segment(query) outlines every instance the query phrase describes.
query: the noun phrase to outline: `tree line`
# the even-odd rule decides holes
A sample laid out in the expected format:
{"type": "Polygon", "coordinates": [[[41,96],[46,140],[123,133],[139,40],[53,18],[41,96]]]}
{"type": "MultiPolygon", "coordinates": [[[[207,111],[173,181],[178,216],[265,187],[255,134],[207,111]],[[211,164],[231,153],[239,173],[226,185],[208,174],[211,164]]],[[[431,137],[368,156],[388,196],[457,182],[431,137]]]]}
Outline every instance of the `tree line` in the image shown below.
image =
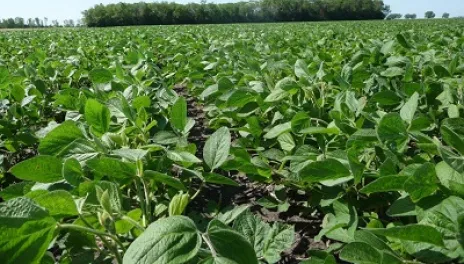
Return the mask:
{"type": "Polygon", "coordinates": [[[42,19],[37,17],[33,18],[25,19],[21,17],[16,17],[14,18],[8,18],[0,20],[0,28],[33,28],[56,27],[71,27],[84,25],[83,24],[82,20],[78,20],[74,21],[73,19],[66,19],[61,23],[57,20],[49,20],[46,16],[42,19]]]}
{"type": "MultiPolygon", "coordinates": [[[[404,16],[402,14],[396,13],[391,13],[385,18],[388,20],[400,19],[404,16]]],[[[435,18],[436,16],[435,12],[431,11],[427,11],[424,15],[424,18],[431,19],[431,18],[435,18]]],[[[414,14],[408,14],[410,13],[404,15],[405,20],[406,19],[416,19],[418,15],[414,14]]],[[[442,18],[446,18],[444,19],[450,18],[450,14],[446,12],[444,14],[443,12],[442,18]]]]}
{"type": "Polygon", "coordinates": [[[140,25],[199,24],[240,23],[267,22],[310,21],[335,20],[359,20],[384,19],[391,9],[380,0],[253,0],[248,2],[226,3],[216,4],[207,2],[183,4],[163,2],[147,3],[143,2],[130,4],[124,3],[102,5],[97,5],[83,12],[84,22],[87,26],[94,27],[140,25]]]}

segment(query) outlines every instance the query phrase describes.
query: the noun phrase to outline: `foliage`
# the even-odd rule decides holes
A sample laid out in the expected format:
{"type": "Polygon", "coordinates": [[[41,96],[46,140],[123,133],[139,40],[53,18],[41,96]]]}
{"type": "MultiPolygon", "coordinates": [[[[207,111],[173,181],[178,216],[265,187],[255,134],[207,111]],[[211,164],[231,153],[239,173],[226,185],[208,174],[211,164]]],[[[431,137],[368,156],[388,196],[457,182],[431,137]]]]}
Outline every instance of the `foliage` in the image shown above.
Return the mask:
{"type": "Polygon", "coordinates": [[[202,2],[201,4],[194,3],[182,4],[164,2],[146,3],[142,2],[130,4],[125,3],[102,5],[97,5],[83,12],[85,23],[91,27],[119,26],[128,25],[159,25],[182,24],[210,24],[233,23],[268,22],[291,21],[349,20],[383,19],[389,11],[389,7],[384,5],[382,0],[339,0],[335,1],[329,0],[260,0],[258,1],[245,1],[234,3],[227,3],[219,4],[202,2]]]}
{"type": "Polygon", "coordinates": [[[401,19],[403,15],[398,13],[392,13],[388,15],[385,19],[389,20],[400,19],[401,19]]]}
{"type": "Polygon", "coordinates": [[[241,263],[277,263],[296,246],[297,232],[313,228],[313,223],[295,225],[271,220],[256,213],[289,214],[296,210],[295,216],[307,219],[321,213],[322,223],[313,241],[330,241],[331,246],[323,250],[307,252],[302,263],[336,263],[336,258],[351,263],[460,263],[464,261],[464,121],[463,117],[464,25],[462,20],[432,20],[230,25],[185,26],[1,32],[0,40],[0,258],[5,263],[241,263]],[[222,201],[233,207],[211,201],[215,199],[205,189],[215,186],[225,193],[242,184],[236,174],[244,176],[255,185],[264,185],[271,195],[255,201],[222,201]],[[191,139],[197,118],[189,107],[192,99],[201,103],[210,129],[203,142],[191,139]]]}
{"type": "Polygon", "coordinates": [[[428,19],[435,18],[436,14],[432,11],[427,11],[424,16],[424,17],[428,19]]]}
{"type": "Polygon", "coordinates": [[[444,14],[443,12],[442,18],[450,18],[450,14],[446,12],[444,14]]]}
{"type": "Polygon", "coordinates": [[[408,14],[404,15],[404,18],[407,19],[416,19],[417,17],[417,15],[415,14],[408,14]]]}

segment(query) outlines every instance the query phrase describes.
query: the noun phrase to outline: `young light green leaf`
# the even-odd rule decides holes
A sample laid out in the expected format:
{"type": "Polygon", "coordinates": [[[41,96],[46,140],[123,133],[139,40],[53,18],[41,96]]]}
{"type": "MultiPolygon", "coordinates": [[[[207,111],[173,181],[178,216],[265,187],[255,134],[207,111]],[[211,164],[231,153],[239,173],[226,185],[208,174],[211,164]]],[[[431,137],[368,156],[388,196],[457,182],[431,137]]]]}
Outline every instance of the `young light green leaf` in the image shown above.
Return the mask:
{"type": "Polygon", "coordinates": [[[77,208],[73,198],[69,192],[62,190],[56,190],[33,198],[34,201],[39,205],[47,209],[50,215],[56,217],[60,218],[65,217],[77,216],[78,214],[77,208]]]}
{"type": "Polygon", "coordinates": [[[284,150],[289,152],[292,151],[296,146],[296,145],[291,134],[289,133],[285,133],[280,135],[279,135],[277,139],[283,151],[284,150]]]}
{"type": "Polygon", "coordinates": [[[77,127],[76,123],[72,121],[66,121],[55,128],[46,135],[41,141],[38,150],[40,154],[45,155],[54,155],[59,156],[66,153],[66,152],[70,147],[73,143],[80,139],[85,139],[84,135],[83,135],[81,130],[77,127]]]}
{"type": "Polygon", "coordinates": [[[273,139],[284,133],[291,131],[291,122],[285,122],[287,123],[280,124],[273,127],[264,135],[265,140],[266,139],[273,139]]]}
{"type": "Polygon", "coordinates": [[[171,160],[175,162],[197,163],[199,163],[203,162],[194,155],[188,152],[184,151],[168,151],[167,153],[167,157],[171,160]]]}
{"type": "Polygon", "coordinates": [[[205,163],[209,166],[211,170],[217,169],[226,161],[229,154],[231,142],[231,136],[228,127],[223,127],[219,129],[206,141],[203,153],[205,163]]]}
{"type": "Polygon", "coordinates": [[[175,195],[171,200],[169,204],[168,213],[169,211],[169,216],[182,215],[182,214],[186,208],[189,202],[189,195],[181,192],[180,193],[175,195]]]}
{"type": "Polygon", "coordinates": [[[419,100],[419,95],[416,91],[409,99],[401,109],[400,112],[401,118],[408,123],[411,124],[417,109],[419,100]]]}
{"type": "Polygon", "coordinates": [[[165,263],[185,263],[196,256],[201,246],[201,236],[193,221],[184,216],[171,216],[173,217],[163,218],[153,223],[130,245],[125,254],[123,260],[123,264],[142,264],[165,263]]]}

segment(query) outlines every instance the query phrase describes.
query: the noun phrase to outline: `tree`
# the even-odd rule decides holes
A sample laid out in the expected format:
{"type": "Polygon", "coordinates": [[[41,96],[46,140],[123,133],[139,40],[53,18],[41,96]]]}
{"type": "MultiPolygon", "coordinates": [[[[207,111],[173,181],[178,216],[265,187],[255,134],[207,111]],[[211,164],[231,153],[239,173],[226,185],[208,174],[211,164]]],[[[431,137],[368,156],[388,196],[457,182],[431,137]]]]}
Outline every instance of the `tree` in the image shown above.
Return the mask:
{"type": "Polygon", "coordinates": [[[48,25],[48,18],[46,17],[44,17],[44,26],[47,27],[48,25]]]}
{"type": "Polygon", "coordinates": [[[417,17],[417,15],[415,14],[407,14],[403,17],[406,19],[416,19],[417,17]]]}
{"type": "Polygon", "coordinates": [[[385,18],[388,20],[400,19],[402,16],[402,14],[396,13],[392,13],[390,14],[385,18]]]}
{"type": "Polygon", "coordinates": [[[444,14],[443,12],[442,18],[445,18],[446,19],[450,17],[450,14],[446,12],[444,14]]]}
{"type": "Polygon", "coordinates": [[[428,11],[426,12],[424,17],[428,19],[435,18],[436,14],[432,11],[428,11]]]}

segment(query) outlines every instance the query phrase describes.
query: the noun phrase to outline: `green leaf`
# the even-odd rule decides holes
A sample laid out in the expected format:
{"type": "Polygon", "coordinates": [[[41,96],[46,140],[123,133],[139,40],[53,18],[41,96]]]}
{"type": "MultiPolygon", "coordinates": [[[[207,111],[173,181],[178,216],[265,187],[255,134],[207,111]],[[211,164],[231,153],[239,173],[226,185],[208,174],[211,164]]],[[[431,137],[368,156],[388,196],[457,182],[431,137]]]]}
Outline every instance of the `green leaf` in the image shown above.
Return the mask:
{"type": "Polygon", "coordinates": [[[252,245],[257,256],[259,258],[263,257],[265,243],[271,229],[270,225],[265,222],[261,220],[259,216],[253,215],[249,210],[239,216],[234,222],[233,228],[244,236],[250,243],[252,245]]]}
{"type": "Polygon", "coordinates": [[[208,183],[224,185],[237,186],[239,186],[239,184],[233,180],[225,176],[214,173],[206,173],[202,176],[204,176],[206,182],[208,183]]]}
{"type": "Polygon", "coordinates": [[[194,155],[188,152],[184,151],[179,152],[177,151],[167,151],[167,157],[171,160],[175,162],[197,163],[199,163],[203,162],[194,155]]]}
{"type": "Polygon", "coordinates": [[[460,173],[464,173],[464,156],[455,154],[452,150],[449,149],[444,147],[440,147],[439,150],[440,154],[445,162],[452,168],[458,172],[460,173]]]}
{"type": "Polygon", "coordinates": [[[312,162],[298,173],[302,179],[307,182],[319,182],[327,180],[332,180],[349,176],[350,172],[343,164],[336,160],[332,159],[326,159],[328,160],[312,162]]]}
{"type": "Polygon", "coordinates": [[[400,112],[401,118],[408,123],[411,124],[415,114],[417,110],[419,99],[419,95],[416,91],[409,99],[401,109],[400,112]]]}
{"type": "Polygon", "coordinates": [[[409,196],[405,196],[407,197],[402,197],[397,199],[390,207],[386,212],[388,216],[393,217],[404,217],[413,216],[417,215],[416,210],[416,206],[412,201],[409,196]]]}
{"type": "Polygon", "coordinates": [[[72,185],[77,186],[83,181],[84,175],[82,168],[78,160],[72,158],[65,160],[65,161],[63,165],[62,175],[65,180],[72,185]]]}
{"type": "Polygon", "coordinates": [[[404,69],[397,67],[391,67],[386,70],[382,72],[381,73],[382,76],[387,77],[394,78],[392,77],[402,76],[404,73],[404,69]]]}
{"type": "Polygon", "coordinates": [[[408,178],[404,185],[404,189],[408,192],[412,200],[412,201],[416,202],[428,196],[431,196],[438,188],[437,183],[436,185],[437,180],[437,176],[435,170],[435,166],[431,163],[424,163],[420,168],[416,170],[414,174],[408,178]]]}
{"type": "Polygon", "coordinates": [[[21,182],[19,183],[11,184],[0,191],[0,197],[4,200],[8,200],[22,196],[29,192],[34,184],[33,182],[21,182]]]}
{"type": "Polygon", "coordinates": [[[280,101],[288,97],[290,94],[289,92],[281,89],[275,89],[265,98],[264,102],[269,103],[275,103],[280,101]]]}
{"type": "Polygon", "coordinates": [[[170,115],[170,121],[174,128],[175,128],[179,131],[183,131],[188,121],[187,112],[187,103],[185,98],[180,96],[172,107],[170,115]]]}
{"type": "Polygon", "coordinates": [[[291,134],[289,133],[284,133],[284,134],[279,135],[277,139],[282,149],[282,150],[290,152],[291,151],[296,147],[296,145],[291,134]]]}
{"type": "Polygon", "coordinates": [[[298,59],[295,64],[294,69],[295,75],[299,78],[309,77],[309,74],[307,66],[304,60],[298,59]]]}
{"type": "Polygon", "coordinates": [[[378,250],[384,251],[388,251],[393,252],[392,250],[385,242],[375,235],[365,230],[357,230],[355,233],[355,238],[356,242],[362,242],[368,244],[378,250]]]}
{"type": "Polygon", "coordinates": [[[144,177],[153,179],[154,181],[162,183],[179,190],[187,192],[187,189],[179,179],[157,172],[148,170],[144,172],[144,177]]]}
{"type": "Polygon", "coordinates": [[[181,192],[181,193],[175,195],[171,200],[168,208],[169,216],[182,215],[189,202],[189,195],[181,192]]]}
{"type": "Polygon", "coordinates": [[[213,170],[218,168],[227,160],[230,150],[231,140],[231,136],[228,127],[222,127],[215,132],[206,142],[203,151],[203,155],[205,163],[213,170]]]}
{"type": "Polygon", "coordinates": [[[134,149],[125,148],[121,149],[113,150],[112,153],[113,154],[126,159],[129,161],[134,162],[136,162],[143,159],[148,153],[150,151],[139,149],[134,149]]]}
{"type": "Polygon", "coordinates": [[[295,239],[295,233],[293,227],[284,225],[278,222],[276,222],[272,227],[268,234],[264,243],[263,254],[265,260],[269,263],[277,263],[281,258],[281,253],[286,250],[290,249],[295,239]]]}
{"type": "Polygon", "coordinates": [[[340,134],[340,129],[336,127],[327,127],[329,128],[321,127],[309,127],[300,131],[299,133],[304,134],[326,134],[330,135],[334,134],[336,135],[340,134]]]}
{"type": "Polygon", "coordinates": [[[462,139],[464,135],[464,119],[460,118],[457,118],[453,119],[446,119],[444,120],[440,129],[444,141],[450,146],[454,148],[462,155],[464,155],[464,140],[462,139]]]}
{"type": "Polygon", "coordinates": [[[105,69],[99,68],[97,68],[90,71],[89,76],[92,81],[93,82],[97,84],[102,84],[111,82],[113,79],[113,74],[109,71],[105,69]]]}
{"type": "Polygon", "coordinates": [[[439,246],[444,246],[443,239],[441,233],[433,227],[424,225],[414,224],[413,225],[401,226],[384,229],[367,229],[368,231],[377,235],[386,236],[386,237],[395,238],[408,241],[422,242],[439,246]]]}
{"type": "Polygon", "coordinates": [[[385,90],[375,94],[372,96],[371,100],[380,104],[380,105],[387,106],[396,105],[400,103],[401,101],[401,97],[400,97],[394,92],[389,90],[385,90]]]}
{"type": "Polygon", "coordinates": [[[353,263],[366,264],[378,264],[382,258],[382,254],[376,249],[370,245],[366,243],[360,242],[352,242],[344,247],[340,253],[340,259],[349,262],[353,263]]]}
{"type": "Polygon", "coordinates": [[[61,218],[66,217],[77,216],[78,214],[77,208],[73,198],[69,192],[61,190],[56,190],[58,191],[53,191],[33,198],[34,201],[39,205],[47,209],[50,215],[56,217],[61,218]]]}
{"type": "Polygon", "coordinates": [[[135,164],[131,163],[123,162],[119,160],[105,157],[94,159],[87,161],[87,166],[99,175],[117,179],[132,178],[136,176],[136,168],[135,164]]]}
{"type": "Polygon", "coordinates": [[[153,223],[130,245],[125,254],[123,260],[123,264],[142,264],[165,263],[186,263],[197,255],[202,243],[200,234],[193,221],[186,217],[182,216],[174,216],[161,219],[153,223]]]}
{"type": "Polygon", "coordinates": [[[84,135],[83,135],[81,130],[76,126],[75,122],[71,121],[66,121],[55,128],[46,135],[40,142],[38,150],[40,154],[45,155],[53,155],[60,156],[64,154],[72,147],[73,143],[80,139],[85,139],[84,135]]]}
{"type": "Polygon", "coordinates": [[[401,150],[404,149],[409,139],[406,128],[400,115],[396,113],[389,113],[384,116],[379,123],[377,130],[377,134],[380,140],[388,146],[397,150],[401,150]]]}
{"type": "Polygon", "coordinates": [[[275,89],[277,90],[281,90],[288,91],[294,89],[299,88],[298,84],[296,82],[293,78],[289,77],[285,77],[285,78],[277,82],[276,85],[275,89]]]}
{"type": "Polygon", "coordinates": [[[39,206],[34,202],[27,198],[20,197],[12,199],[0,204],[0,258],[5,263],[11,264],[18,263],[37,263],[41,260],[53,238],[56,227],[56,221],[50,217],[46,209],[39,206]]]}
{"type": "Polygon", "coordinates": [[[208,227],[207,234],[207,238],[214,250],[216,257],[220,257],[228,260],[233,263],[237,263],[258,264],[258,260],[256,256],[255,252],[251,244],[247,240],[247,239],[237,232],[229,228],[217,220],[212,220],[208,227]]]}
{"type": "Polygon", "coordinates": [[[108,132],[110,125],[110,112],[107,106],[103,105],[97,101],[93,99],[88,99],[85,106],[85,119],[90,126],[96,131],[101,134],[108,132]]]}
{"type": "Polygon", "coordinates": [[[456,184],[460,185],[464,185],[464,174],[458,172],[451,167],[445,162],[439,162],[435,167],[436,174],[441,184],[445,187],[450,190],[452,190],[455,185],[456,187],[456,184]]]}
{"type": "Polygon", "coordinates": [[[25,180],[33,181],[43,183],[50,183],[59,181],[63,179],[62,174],[63,163],[61,159],[56,157],[50,156],[42,156],[44,155],[31,158],[20,163],[11,168],[10,171],[14,176],[20,179],[25,180]]]}
{"type": "Polygon", "coordinates": [[[272,139],[276,138],[280,135],[287,132],[291,131],[291,122],[287,122],[287,123],[277,125],[271,128],[264,136],[265,139],[272,139]]]}
{"type": "Polygon", "coordinates": [[[407,49],[411,49],[412,48],[411,44],[407,41],[403,34],[399,33],[396,37],[401,46],[402,46],[407,49]]]}
{"type": "Polygon", "coordinates": [[[408,177],[400,176],[383,176],[385,177],[381,177],[370,183],[361,189],[360,192],[363,193],[367,194],[381,192],[400,191],[404,189],[404,184],[408,179],[408,177]]]}
{"type": "Polygon", "coordinates": [[[218,220],[228,225],[233,222],[233,221],[247,210],[250,206],[248,205],[241,205],[239,206],[233,207],[233,208],[223,213],[218,214],[217,219],[218,220]]]}

